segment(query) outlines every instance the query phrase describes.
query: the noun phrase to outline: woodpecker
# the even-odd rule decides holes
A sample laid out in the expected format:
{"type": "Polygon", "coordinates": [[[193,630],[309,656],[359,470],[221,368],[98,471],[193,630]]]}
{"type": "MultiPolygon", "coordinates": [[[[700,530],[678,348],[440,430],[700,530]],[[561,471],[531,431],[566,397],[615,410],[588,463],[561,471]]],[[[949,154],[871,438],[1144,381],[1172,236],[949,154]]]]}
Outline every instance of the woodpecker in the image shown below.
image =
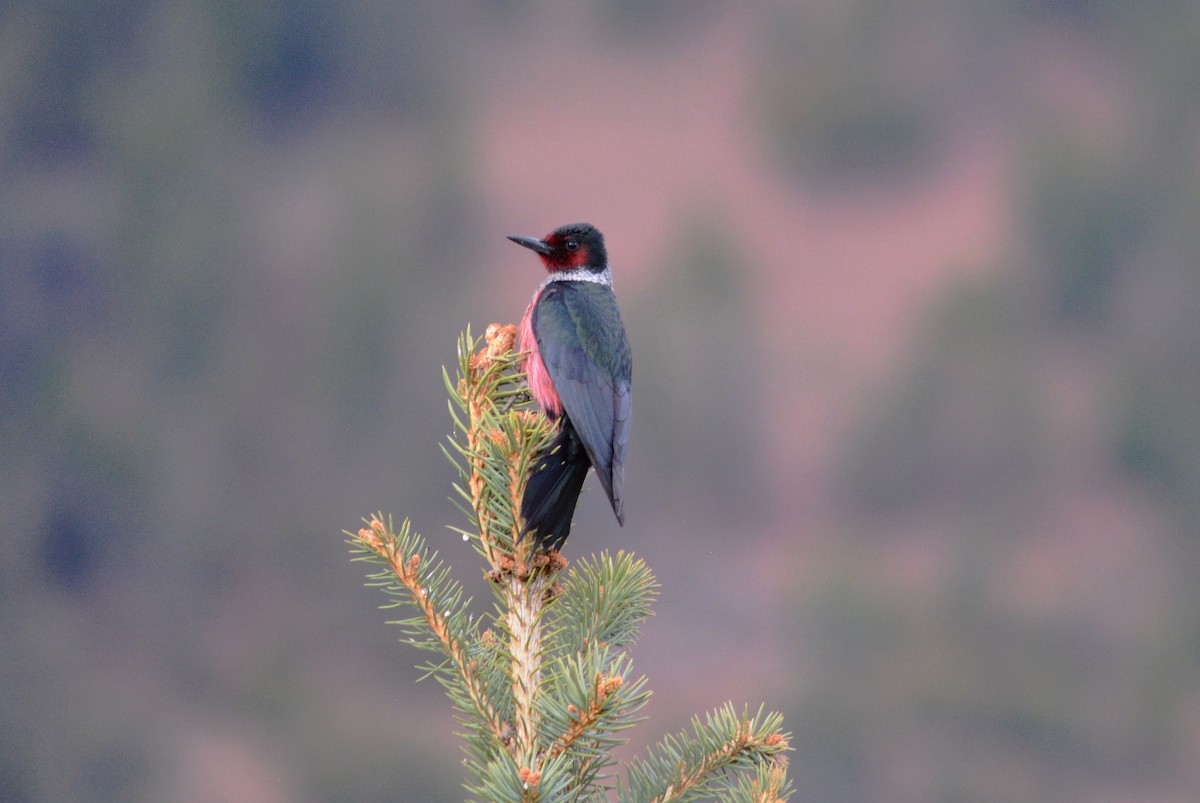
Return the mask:
{"type": "Polygon", "coordinates": [[[533,295],[519,327],[519,348],[526,353],[525,369],[531,393],[547,417],[554,421],[558,428],[552,443],[537,457],[522,500],[521,515],[525,522],[520,537],[531,533],[536,547],[559,550],[568,537],[576,504],[589,467],[594,468],[620,525],[624,524],[623,490],[631,411],[631,353],[612,287],[612,277],[602,234],[590,224],[582,223],[559,227],[542,239],[512,235],[508,239],[537,253],[548,273],[533,295]]]}

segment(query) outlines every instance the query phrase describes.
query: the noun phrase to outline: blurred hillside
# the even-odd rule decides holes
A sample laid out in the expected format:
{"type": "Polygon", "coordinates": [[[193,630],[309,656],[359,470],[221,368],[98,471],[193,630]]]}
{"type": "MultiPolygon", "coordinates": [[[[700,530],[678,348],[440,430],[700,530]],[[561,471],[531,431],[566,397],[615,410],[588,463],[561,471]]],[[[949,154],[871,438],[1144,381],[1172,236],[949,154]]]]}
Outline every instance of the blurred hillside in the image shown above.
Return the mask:
{"type": "MultiPolygon", "coordinates": [[[[601,495],[585,493],[567,557],[611,547],[637,550],[662,580],[662,602],[634,655],[656,693],[630,752],[724,700],[781,707],[795,736],[796,801],[1196,801],[1200,792],[1200,318],[1200,10],[1193,4],[991,0],[967,5],[938,0],[733,4],[609,0],[582,8],[549,3],[18,0],[0,5],[0,801],[421,801],[463,798],[450,706],[418,676],[337,533],[377,509],[407,517],[432,538],[458,515],[446,499],[453,471],[436,448],[448,429],[440,371],[464,325],[517,320],[540,277],[537,264],[503,238],[587,219],[605,232],[634,352],[636,408],[627,527],[618,529],[601,495]]],[[[441,553],[477,584],[474,554],[447,531],[441,553]]]]}

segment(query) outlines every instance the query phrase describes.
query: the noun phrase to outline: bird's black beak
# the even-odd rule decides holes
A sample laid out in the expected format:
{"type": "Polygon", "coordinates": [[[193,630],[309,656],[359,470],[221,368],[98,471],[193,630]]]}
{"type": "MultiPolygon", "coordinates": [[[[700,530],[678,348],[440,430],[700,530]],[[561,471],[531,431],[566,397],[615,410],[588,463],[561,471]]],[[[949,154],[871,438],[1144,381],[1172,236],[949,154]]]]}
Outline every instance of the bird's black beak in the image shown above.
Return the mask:
{"type": "Polygon", "coordinates": [[[508,236],[508,239],[520,245],[530,249],[544,256],[550,255],[553,251],[552,247],[544,240],[532,237],[520,236],[508,236]]]}

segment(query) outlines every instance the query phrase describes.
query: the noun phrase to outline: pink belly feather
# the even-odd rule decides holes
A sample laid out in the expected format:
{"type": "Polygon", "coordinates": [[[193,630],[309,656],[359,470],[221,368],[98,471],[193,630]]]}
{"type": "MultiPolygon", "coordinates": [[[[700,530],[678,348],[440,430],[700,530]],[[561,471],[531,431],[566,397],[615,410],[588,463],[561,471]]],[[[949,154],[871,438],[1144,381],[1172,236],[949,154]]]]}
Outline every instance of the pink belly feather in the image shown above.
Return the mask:
{"type": "Polygon", "coordinates": [[[532,313],[540,295],[540,291],[532,300],[524,315],[519,328],[519,349],[528,354],[525,364],[525,370],[529,387],[534,398],[549,417],[554,419],[562,414],[562,406],[558,394],[541,358],[532,326],[532,313]]]}

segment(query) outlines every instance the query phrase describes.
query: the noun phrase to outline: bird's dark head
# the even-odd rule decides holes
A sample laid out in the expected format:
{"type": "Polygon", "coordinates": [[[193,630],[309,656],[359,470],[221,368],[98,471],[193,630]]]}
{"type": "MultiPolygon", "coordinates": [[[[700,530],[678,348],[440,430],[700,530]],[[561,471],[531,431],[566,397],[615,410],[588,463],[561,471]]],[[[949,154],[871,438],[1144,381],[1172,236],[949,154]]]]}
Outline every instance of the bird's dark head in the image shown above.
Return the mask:
{"type": "Polygon", "coordinates": [[[597,273],[603,272],[607,266],[607,256],[602,234],[590,224],[580,223],[559,227],[542,239],[520,236],[508,236],[511,240],[538,253],[547,269],[551,271],[567,271],[581,269],[597,273]]]}

